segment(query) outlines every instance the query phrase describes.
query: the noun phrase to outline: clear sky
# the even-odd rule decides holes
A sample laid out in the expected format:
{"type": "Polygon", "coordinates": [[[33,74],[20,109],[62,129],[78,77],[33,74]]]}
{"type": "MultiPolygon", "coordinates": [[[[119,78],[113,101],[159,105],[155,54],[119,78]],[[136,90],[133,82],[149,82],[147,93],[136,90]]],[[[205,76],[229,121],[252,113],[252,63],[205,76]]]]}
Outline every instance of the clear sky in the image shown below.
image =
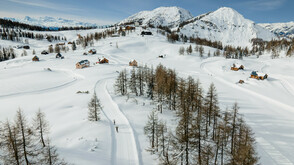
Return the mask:
{"type": "Polygon", "coordinates": [[[195,16],[211,11],[213,11],[221,7],[232,7],[245,17],[259,23],[285,22],[294,21],[294,0],[0,0],[0,17],[16,17],[21,18],[25,16],[37,17],[46,16],[58,17],[77,20],[85,22],[92,21],[96,23],[103,24],[115,23],[131,15],[143,10],[150,10],[162,6],[178,6],[188,10],[195,16]]]}

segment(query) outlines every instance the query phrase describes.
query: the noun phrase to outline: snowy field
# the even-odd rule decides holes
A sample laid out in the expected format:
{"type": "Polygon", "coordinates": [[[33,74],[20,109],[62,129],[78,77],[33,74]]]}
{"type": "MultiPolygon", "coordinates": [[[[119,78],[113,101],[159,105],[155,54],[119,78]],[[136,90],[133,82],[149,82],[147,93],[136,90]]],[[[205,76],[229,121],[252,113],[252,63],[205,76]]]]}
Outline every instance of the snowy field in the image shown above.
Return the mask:
{"type": "MultiPolygon", "coordinates": [[[[121,165],[130,164],[140,164],[151,165],[156,164],[157,158],[149,154],[146,150],[148,143],[143,131],[149,113],[153,108],[149,100],[142,98],[128,98],[114,95],[113,84],[120,70],[125,69],[130,70],[128,63],[131,59],[136,59],[141,65],[145,64],[156,67],[160,63],[169,68],[174,68],[181,77],[191,76],[200,80],[204,89],[207,89],[212,81],[215,85],[218,92],[221,109],[230,108],[234,102],[238,102],[240,107],[240,113],[244,115],[245,119],[255,132],[257,147],[260,157],[260,163],[266,165],[294,165],[294,139],[294,59],[282,57],[278,59],[271,59],[269,55],[262,55],[258,59],[254,56],[243,60],[227,59],[220,57],[205,58],[201,59],[197,53],[182,56],[178,55],[178,51],[181,46],[187,47],[190,45],[180,43],[174,44],[168,43],[165,37],[154,32],[153,36],[140,37],[138,30],[125,37],[116,37],[103,39],[95,43],[93,47],[89,47],[85,50],[79,47],[75,52],[62,53],[65,59],[56,59],[54,54],[40,55],[41,51],[48,48],[49,43],[30,40],[31,50],[35,49],[40,60],[39,62],[32,62],[32,52],[28,51],[29,56],[18,58],[0,63],[0,120],[13,119],[17,109],[21,108],[29,119],[39,108],[44,112],[49,121],[52,141],[57,147],[60,154],[68,162],[76,164],[98,165],[117,164],[121,165]],[[96,123],[87,121],[87,105],[95,90],[104,107],[101,113],[101,121],[96,123]],[[268,74],[269,78],[263,81],[248,78],[252,70],[268,74]],[[75,63],[87,58],[91,63],[91,67],[83,69],[75,69],[75,63]],[[244,65],[245,69],[237,72],[229,70],[233,63],[244,65]],[[111,60],[109,64],[93,65],[99,58],[105,57],[111,60]],[[94,47],[97,51],[97,55],[81,55],[86,51],[94,47]],[[114,130],[113,119],[119,127],[119,134],[114,130]],[[76,94],[77,91],[89,91],[91,94],[76,94]],[[166,53],[166,58],[161,59],[156,57],[166,53]],[[237,84],[240,79],[244,80],[245,84],[237,84]]],[[[78,32],[55,32],[55,34],[61,34],[67,37],[69,41],[75,39],[78,32]]],[[[165,111],[162,116],[169,120],[175,118],[171,112],[165,111]]],[[[209,49],[213,55],[214,49],[205,47],[205,56],[209,49]]],[[[3,41],[4,46],[11,43],[3,41]]],[[[91,32],[96,30],[89,30],[82,33],[91,32]]]]}

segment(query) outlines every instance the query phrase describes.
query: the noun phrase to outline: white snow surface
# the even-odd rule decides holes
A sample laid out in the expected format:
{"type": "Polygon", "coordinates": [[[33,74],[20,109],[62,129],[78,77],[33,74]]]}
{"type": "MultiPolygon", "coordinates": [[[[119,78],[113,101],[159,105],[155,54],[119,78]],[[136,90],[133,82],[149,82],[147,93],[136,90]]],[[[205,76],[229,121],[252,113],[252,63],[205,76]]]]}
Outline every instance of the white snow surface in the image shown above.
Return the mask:
{"type": "Polygon", "coordinates": [[[76,27],[78,26],[89,27],[98,26],[94,23],[91,23],[79,21],[66,19],[62,18],[58,18],[46,16],[37,18],[26,16],[23,18],[13,18],[3,17],[6,19],[32,25],[40,26],[45,27],[76,27]]]}
{"type": "Polygon", "coordinates": [[[240,13],[231,8],[226,7],[222,7],[217,10],[216,11],[201,15],[188,21],[191,22],[180,29],[180,33],[181,33],[189,37],[191,36],[196,37],[205,38],[212,41],[221,41],[225,45],[229,45],[247,47],[245,46],[251,47],[251,39],[256,38],[260,38],[266,41],[268,41],[276,37],[275,35],[268,30],[256,24],[252,21],[244,18],[240,13]]]}
{"type": "Polygon", "coordinates": [[[292,20],[291,22],[281,23],[265,23],[257,24],[265,28],[278,35],[283,37],[294,38],[294,23],[292,20]]]}
{"type": "Polygon", "coordinates": [[[156,27],[160,25],[162,26],[175,27],[176,27],[181,23],[193,17],[190,12],[182,8],[178,7],[160,7],[150,11],[142,11],[131,16],[125,19],[118,23],[119,24],[124,24],[132,22],[138,22],[142,24],[142,25],[146,25],[151,24],[156,27]]]}
{"type": "MultiPolygon", "coordinates": [[[[145,137],[143,129],[147,121],[147,116],[154,107],[147,98],[130,95],[130,98],[119,96],[114,93],[113,85],[119,71],[125,68],[129,71],[133,68],[127,65],[131,59],[135,59],[138,63],[156,66],[160,63],[167,67],[175,69],[180,76],[185,78],[189,76],[200,79],[204,90],[208,89],[210,83],[214,83],[218,92],[220,107],[224,110],[235,102],[239,102],[240,112],[254,132],[257,140],[257,150],[259,154],[261,164],[272,165],[294,165],[294,159],[293,155],[294,149],[294,69],[294,58],[287,58],[271,59],[269,54],[261,55],[258,59],[254,56],[240,60],[217,57],[206,58],[208,51],[213,52],[214,48],[204,47],[206,57],[200,58],[198,53],[182,56],[178,55],[179,48],[183,46],[187,48],[189,44],[178,43],[172,44],[166,41],[165,37],[152,30],[153,36],[140,36],[141,28],[136,31],[125,37],[106,38],[94,43],[94,47],[89,47],[85,50],[80,47],[74,52],[60,53],[66,58],[62,59],[56,59],[54,54],[40,55],[41,51],[48,48],[49,42],[29,40],[31,48],[28,52],[28,56],[18,58],[0,63],[0,121],[13,120],[16,111],[21,108],[29,120],[33,117],[35,112],[40,108],[46,115],[47,121],[49,119],[52,144],[56,145],[61,156],[68,162],[76,164],[99,165],[119,165],[130,164],[151,165],[158,164],[158,158],[146,151],[149,145],[148,139],[145,137]],[[100,122],[88,122],[87,117],[87,105],[95,90],[103,106],[100,122]],[[268,74],[269,78],[263,81],[249,78],[252,70],[268,74]],[[75,69],[75,64],[79,61],[87,59],[91,62],[91,67],[83,69],[75,69]],[[104,56],[110,60],[109,64],[92,65],[104,56]],[[244,66],[245,70],[233,71],[229,70],[233,63],[244,66]],[[32,49],[35,49],[40,59],[40,62],[32,62],[32,49]],[[81,55],[86,51],[94,48],[98,51],[96,55],[81,55]],[[87,91],[91,94],[76,94],[77,91],[87,91]],[[119,133],[115,131],[114,119],[119,129],[119,133]],[[166,58],[156,58],[162,54],[166,54],[166,58]],[[244,84],[237,83],[240,79],[245,80],[244,84]],[[117,43],[118,47],[112,46],[110,42],[117,43]],[[47,71],[49,67],[53,71],[47,71]]],[[[165,110],[160,116],[171,127],[175,126],[175,116],[172,111],[165,110]]],[[[85,34],[99,29],[93,29],[81,32],[71,31],[50,33],[65,36],[69,39],[77,38],[77,33],[85,34]]],[[[230,20],[241,25],[244,20],[230,20]]],[[[4,44],[8,45],[13,43],[1,41],[1,45],[4,44]]]]}

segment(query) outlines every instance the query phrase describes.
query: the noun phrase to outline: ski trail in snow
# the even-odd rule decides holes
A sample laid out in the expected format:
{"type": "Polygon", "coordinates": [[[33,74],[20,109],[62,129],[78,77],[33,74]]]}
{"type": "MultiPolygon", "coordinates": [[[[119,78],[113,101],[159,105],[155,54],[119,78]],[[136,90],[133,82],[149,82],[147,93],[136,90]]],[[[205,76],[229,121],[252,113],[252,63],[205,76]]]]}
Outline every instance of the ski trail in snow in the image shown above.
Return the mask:
{"type": "Polygon", "coordinates": [[[289,82],[286,78],[284,78],[285,76],[280,75],[272,74],[272,76],[278,78],[281,84],[285,89],[287,92],[293,96],[294,96],[294,86],[290,83],[289,82]]]}
{"type": "Polygon", "coordinates": [[[84,77],[77,74],[72,71],[64,69],[55,69],[62,71],[71,77],[72,77],[72,80],[70,81],[65,82],[56,86],[53,86],[49,88],[47,88],[31,91],[20,92],[3,95],[0,95],[0,99],[3,98],[18,96],[20,96],[28,94],[38,94],[46,92],[57,91],[57,90],[65,88],[70,86],[74,84],[81,78],[83,78],[84,77]]]}
{"type": "Polygon", "coordinates": [[[288,159],[280,152],[270,143],[268,141],[261,137],[257,137],[256,140],[258,143],[263,149],[273,160],[278,165],[293,165],[293,163],[288,159]]]}
{"type": "MultiPolygon", "coordinates": [[[[293,96],[294,96],[294,86],[286,80],[286,76],[274,74],[271,74],[273,77],[278,78],[281,84],[285,89],[287,92],[293,96]]],[[[263,67],[262,66],[261,70],[264,74],[265,72],[266,74],[265,69],[266,68],[270,66],[270,65],[267,61],[263,62],[265,63],[263,67]]]]}
{"type": "Polygon", "coordinates": [[[97,95],[103,104],[103,112],[108,119],[112,128],[112,136],[113,134],[112,140],[112,144],[111,159],[112,157],[111,163],[114,165],[139,165],[139,158],[137,148],[136,141],[133,130],[128,120],[125,116],[121,111],[118,106],[112,99],[107,89],[107,79],[103,79],[103,80],[97,82],[97,84],[95,88],[96,90],[97,95]],[[116,126],[118,126],[118,133],[113,131],[116,126]],[[116,124],[116,125],[113,124],[113,120],[115,120],[116,124]]]}

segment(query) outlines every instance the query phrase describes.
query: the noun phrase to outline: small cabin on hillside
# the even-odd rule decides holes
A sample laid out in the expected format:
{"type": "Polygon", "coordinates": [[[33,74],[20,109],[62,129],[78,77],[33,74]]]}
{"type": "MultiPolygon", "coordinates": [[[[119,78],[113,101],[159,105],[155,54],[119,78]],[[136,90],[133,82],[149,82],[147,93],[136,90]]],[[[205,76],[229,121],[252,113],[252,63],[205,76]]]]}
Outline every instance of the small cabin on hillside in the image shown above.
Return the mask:
{"type": "Polygon", "coordinates": [[[57,53],[56,56],[56,58],[60,58],[63,59],[64,57],[59,53],[57,53]]]}
{"type": "Polygon", "coordinates": [[[243,65],[237,66],[236,64],[233,64],[232,68],[231,66],[231,70],[236,71],[240,70],[244,70],[244,66],[243,65]]]}
{"type": "Polygon", "coordinates": [[[256,71],[252,71],[251,74],[250,78],[253,78],[258,79],[258,75],[256,71]]]}
{"type": "Polygon", "coordinates": [[[96,54],[96,49],[91,49],[87,52],[90,54],[96,54]]]}
{"type": "Polygon", "coordinates": [[[133,60],[129,62],[129,66],[136,66],[137,68],[138,65],[136,60],[133,60]]]}
{"type": "Polygon", "coordinates": [[[91,66],[90,65],[90,62],[87,60],[83,60],[77,63],[76,64],[76,69],[81,69],[87,67],[91,66]]]}
{"type": "Polygon", "coordinates": [[[148,31],[142,31],[141,34],[142,36],[147,35],[152,35],[152,32],[148,31]]]}
{"type": "Polygon", "coordinates": [[[32,61],[39,61],[39,58],[36,56],[35,55],[32,59],[32,61]]]}
{"type": "Polygon", "coordinates": [[[24,44],[23,49],[30,49],[30,46],[26,45],[25,46],[24,44]]]}
{"type": "Polygon", "coordinates": [[[99,58],[99,64],[109,63],[109,60],[105,58],[104,57],[101,61],[99,58]]]}
{"type": "Polygon", "coordinates": [[[126,25],[125,30],[134,30],[136,28],[131,26],[127,26],[126,25]]]}
{"type": "Polygon", "coordinates": [[[263,80],[268,78],[268,75],[266,74],[263,76],[259,76],[256,71],[252,71],[251,76],[250,74],[250,78],[253,78],[259,80],[263,80]]]}
{"type": "Polygon", "coordinates": [[[246,82],[243,80],[239,80],[238,84],[239,83],[242,84],[246,82]]]}
{"type": "Polygon", "coordinates": [[[41,53],[41,54],[45,55],[50,54],[45,50],[44,49],[41,53]]]}
{"type": "Polygon", "coordinates": [[[166,56],[166,54],[162,55],[159,55],[158,58],[165,58],[166,56]]]}

